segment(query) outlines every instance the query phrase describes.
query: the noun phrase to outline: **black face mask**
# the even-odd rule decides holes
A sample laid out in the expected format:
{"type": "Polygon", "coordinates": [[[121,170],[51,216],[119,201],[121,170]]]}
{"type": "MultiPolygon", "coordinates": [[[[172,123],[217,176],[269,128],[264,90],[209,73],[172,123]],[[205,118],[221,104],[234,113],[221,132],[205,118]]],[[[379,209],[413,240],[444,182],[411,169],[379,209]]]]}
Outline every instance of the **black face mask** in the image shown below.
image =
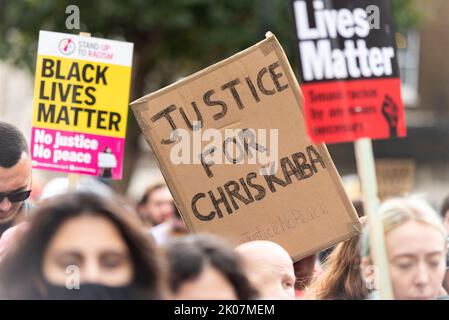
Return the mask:
{"type": "Polygon", "coordinates": [[[49,284],[47,284],[48,291],[46,296],[43,296],[44,299],[55,300],[124,300],[135,299],[136,297],[132,290],[130,286],[112,287],[99,284],[86,283],[84,284],[80,284],[79,289],[68,289],[64,286],[60,286],[49,284]]]}

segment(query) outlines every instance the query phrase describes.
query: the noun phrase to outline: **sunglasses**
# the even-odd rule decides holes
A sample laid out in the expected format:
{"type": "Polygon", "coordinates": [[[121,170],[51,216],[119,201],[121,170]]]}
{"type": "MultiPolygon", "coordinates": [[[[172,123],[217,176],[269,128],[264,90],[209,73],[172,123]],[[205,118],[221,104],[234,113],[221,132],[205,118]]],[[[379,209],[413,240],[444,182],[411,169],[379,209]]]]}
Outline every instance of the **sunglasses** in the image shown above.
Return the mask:
{"type": "Polygon", "coordinates": [[[2,202],[5,197],[10,201],[8,202],[14,203],[21,202],[26,200],[29,198],[32,191],[30,190],[26,190],[28,191],[23,191],[11,193],[0,193],[0,203],[2,202]]]}

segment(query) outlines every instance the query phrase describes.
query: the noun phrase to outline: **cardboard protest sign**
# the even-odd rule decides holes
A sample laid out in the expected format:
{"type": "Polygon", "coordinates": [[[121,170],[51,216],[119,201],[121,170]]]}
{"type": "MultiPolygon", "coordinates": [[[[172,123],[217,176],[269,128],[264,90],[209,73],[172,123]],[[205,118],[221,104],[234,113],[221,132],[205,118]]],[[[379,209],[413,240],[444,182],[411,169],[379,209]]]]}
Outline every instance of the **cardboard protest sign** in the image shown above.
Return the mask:
{"type": "Polygon", "coordinates": [[[281,46],[273,35],[269,34],[267,39],[229,58],[178,82],[135,101],[130,105],[146,138],[153,149],[161,169],[181,214],[191,232],[207,232],[227,238],[235,245],[253,240],[262,239],[272,240],[280,244],[297,260],[357,234],[360,226],[357,216],[343,189],[340,178],[324,144],[313,144],[307,136],[301,108],[301,95],[299,87],[281,46]]]}
{"type": "Polygon", "coordinates": [[[373,0],[368,3],[363,0],[293,0],[292,3],[295,20],[297,43],[299,51],[301,86],[304,97],[304,111],[309,135],[313,141],[331,143],[352,141],[363,137],[375,139],[394,137],[405,137],[406,127],[400,89],[400,83],[394,33],[388,0],[373,0]]]}
{"type": "Polygon", "coordinates": [[[131,43],[54,32],[40,31],[36,69],[31,142],[31,152],[34,168],[100,176],[121,180],[128,110],[133,44],[131,43]],[[99,155],[107,153],[110,161],[103,161],[99,155]]]}
{"type": "Polygon", "coordinates": [[[415,173],[415,163],[413,159],[376,159],[376,173],[378,188],[378,195],[381,200],[384,200],[391,197],[402,196],[411,192],[412,191],[415,173]]]}

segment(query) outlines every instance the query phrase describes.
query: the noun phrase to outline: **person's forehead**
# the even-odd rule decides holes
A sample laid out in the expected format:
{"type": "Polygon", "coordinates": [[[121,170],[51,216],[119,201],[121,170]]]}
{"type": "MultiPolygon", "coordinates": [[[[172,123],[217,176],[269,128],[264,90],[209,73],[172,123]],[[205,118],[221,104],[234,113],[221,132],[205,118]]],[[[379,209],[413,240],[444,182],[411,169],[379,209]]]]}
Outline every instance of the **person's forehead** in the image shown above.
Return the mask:
{"type": "Polygon", "coordinates": [[[100,216],[84,215],[72,218],[66,220],[55,233],[49,247],[57,251],[62,251],[71,250],[75,251],[80,250],[88,252],[111,251],[127,251],[127,246],[122,236],[116,226],[110,221],[100,216]]]}
{"type": "Polygon", "coordinates": [[[389,232],[386,239],[388,252],[391,257],[412,256],[425,256],[432,253],[439,252],[443,252],[445,249],[445,240],[436,228],[427,224],[414,221],[410,221],[389,232]]]}
{"type": "Polygon", "coordinates": [[[156,190],[152,193],[151,198],[153,200],[159,200],[157,201],[164,200],[171,200],[172,198],[171,194],[168,188],[167,187],[163,187],[156,190]]]}
{"type": "Polygon", "coordinates": [[[0,192],[7,192],[15,190],[19,188],[24,187],[30,182],[31,172],[31,163],[29,157],[24,153],[21,158],[16,165],[10,168],[4,168],[0,167],[0,192]]]}
{"type": "Polygon", "coordinates": [[[254,256],[249,258],[249,268],[253,270],[257,270],[262,273],[266,273],[271,275],[275,277],[281,277],[287,274],[294,274],[294,270],[292,262],[288,256],[280,255],[272,254],[274,255],[266,254],[261,254],[258,256],[254,256]]]}

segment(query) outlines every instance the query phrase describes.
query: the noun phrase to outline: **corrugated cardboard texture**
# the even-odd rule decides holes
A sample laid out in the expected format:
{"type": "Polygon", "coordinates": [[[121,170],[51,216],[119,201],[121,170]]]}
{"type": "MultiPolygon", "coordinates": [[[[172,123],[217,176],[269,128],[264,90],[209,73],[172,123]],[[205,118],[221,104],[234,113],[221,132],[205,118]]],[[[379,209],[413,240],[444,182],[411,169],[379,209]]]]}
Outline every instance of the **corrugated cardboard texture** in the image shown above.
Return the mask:
{"type": "MultiPolygon", "coordinates": [[[[295,261],[320,250],[329,247],[358,233],[360,223],[354,210],[345,193],[339,176],[324,144],[313,144],[307,136],[301,106],[301,95],[298,84],[280,44],[270,33],[265,40],[227,59],[178,82],[133,102],[131,106],[146,139],[154,151],[163,174],[186,224],[192,232],[209,232],[227,238],[235,245],[251,240],[264,239],[275,241],[284,247],[295,261]],[[167,118],[154,116],[171,105],[169,114],[176,127],[190,130],[180,111],[181,107],[190,122],[198,118],[192,105],[194,101],[202,118],[202,131],[211,128],[217,128],[223,133],[225,129],[278,129],[279,140],[278,163],[285,164],[277,169],[274,177],[265,177],[259,172],[260,164],[214,164],[209,167],[213,176],[209,177],[201,164],[186,164],[174,165],[170,159],[170,151],[176,143],[162,144],[162,140],[169,138],[172,128],[167,118]],[[214,89],[211,99],[225,102],[228,111],[223,112],[221,105],[207,106],[204,100],[205,93],[214,89]],[[241,102],[240,106],[229,88],[221,89],[224,84],[236,79],[240,82],[235,86],[241,102]],[[221,190],[226,200],[218,203],[219,214],[213,204],[211,195],[219,200],[221,190]],[[191,201],[196,198],[195,206],[202,220],[194,212],[191,201]],[[257,99],[246,79],[250,79],[256,91],[257,99]],[[240,198],[231,194],[237,185],[240,198]]],[[[202,146],[208,145],[210,141],[205,141],[202,146]]]]}

